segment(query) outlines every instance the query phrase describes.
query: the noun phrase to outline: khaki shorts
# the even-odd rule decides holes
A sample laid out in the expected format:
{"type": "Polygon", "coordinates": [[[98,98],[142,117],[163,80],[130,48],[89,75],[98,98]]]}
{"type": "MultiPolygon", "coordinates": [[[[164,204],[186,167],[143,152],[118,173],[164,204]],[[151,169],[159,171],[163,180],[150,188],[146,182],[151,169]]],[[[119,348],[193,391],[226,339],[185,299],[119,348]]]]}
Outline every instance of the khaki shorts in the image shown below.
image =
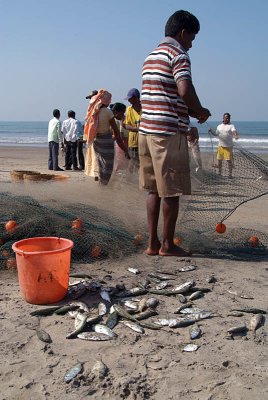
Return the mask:
{"type": "Polygon", "coordinates": [[[218,147],[217,156],[217,160],[222,160],[231,161],[233,157],[232,154],[232,148],[224,147],[220,146],[218,147]]]}
{"type": "Polygon", "coordinates": [[[175,135],[148,135],[139,134],[139,146],[140,168],[140,188],[152,192],[157,192],[160,197],[172,197],[191,194],[191,187],[189,161],[188,145],[186,135],[179,132],[175,135]]]}

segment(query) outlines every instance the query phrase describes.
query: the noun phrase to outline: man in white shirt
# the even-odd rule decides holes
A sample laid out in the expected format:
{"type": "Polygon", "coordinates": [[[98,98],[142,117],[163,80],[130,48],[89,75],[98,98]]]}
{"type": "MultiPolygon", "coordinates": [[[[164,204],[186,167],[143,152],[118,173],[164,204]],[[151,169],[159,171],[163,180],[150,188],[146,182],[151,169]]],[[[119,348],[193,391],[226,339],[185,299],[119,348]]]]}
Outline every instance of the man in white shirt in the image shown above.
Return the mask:
{"type": "Polygon", "coordinates": [[[228,112],[223,115],[223,123],[217,126],[216,133],[213,129],[209,129],[209,133],[219,138],[219,142],[218,147],[217,156],[219,172],[220,176],[222,173],[222,162],[223,160],[227,161],[228,165],[229,173],[229,178],[232,178],[233,162],[233,139],[237,140],[239,138],[238,134],[234,125],[230,123],[231,116],[228,112]]]}
{"type": "Polygon", "coordinates": [[[48,128],[48,136],[49,150],[48,169],[50,170],[59,171],[63,171],[63,169],[58,166],[59,142],[63,143],[62,142],[61,125],[60,119],[59,121],[60,116],[60,112],[58,109],[54,109],[53,112],[53,118],[49,121],[48,128]]]}
{"type": "Polygon", "coordinates": [[[82,125],[75,117],[75,112],[71,110],[68,113],[68,119],[64,120],[62,126],[62,132],[64,139],[64,143],[66,147],[65,160],[65,170],[71,170],[72,165],[74,170],[79,170],[77,163],[77,143],[79,139],[83,137],[83,130],[82,125]]]}

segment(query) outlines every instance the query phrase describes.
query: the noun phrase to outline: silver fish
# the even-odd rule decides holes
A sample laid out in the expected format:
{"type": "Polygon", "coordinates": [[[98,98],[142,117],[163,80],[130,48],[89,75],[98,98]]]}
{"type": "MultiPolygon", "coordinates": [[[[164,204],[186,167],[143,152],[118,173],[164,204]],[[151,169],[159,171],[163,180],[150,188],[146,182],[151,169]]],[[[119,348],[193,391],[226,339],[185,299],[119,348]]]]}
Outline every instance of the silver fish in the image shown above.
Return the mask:
{"type": "Polygon", "coordinates": [[[202,311],[199,313],[192,314],[191,313],[190,318],[195,318],[197,322],[198,321],[204,319],[208,319],[212,317],[212,313],[208,311],[202,311]]]}
{"type": "Polygon", "coordinates": [[[213,274],[207,278],[206,281],[209,283],[214,283],[218,280],[216,278],[213,274]]]}
{"type": "Polygon", "coordinates": [[[137,296],[142,295],[147,293],[147,290],[143,288],[139,287],[134,287],[134,288],[127,290],[121,292],[116,294],[116,297],[126,297],[137,296]]]}
{"type": "Polygon", "coordinates": [[[188,297],[188,300],[191,300],[189,301],[197,299],[203,296],[203,292],[199,291],[197,291],[193,293],[188,297]]]}
{"type": "Polygon", "coordinates": [[[148,299],[147,298],[146,303],[147,307],[154,308],[159,304],[159,301],[156,299],[152,297],[148,299]]]}
{"type": "Polygon", "coordinates": [[[109,336],[104,334],[100,334],[95,332],[83,332],[79,334],[78,333],[77,337],[83,340],[94,341],[105,341],[113,339],[113,338],[109,336]]]}
{"type": "Polygon", "coordinates": [[[136,322],[136,318],[135,318],[127,312],[124,308],[117,304],[114,304],[113,306],[115,311],[122,317],[129,320],[136,322]]]}
{"type": "Polygon", "coordinates": [[[144,297],[139,303],[138,310],[139,312],[143,312],[148,306],[147,305],[147,301],[144,297]]]}
{"type": "Polygon", "coordinates": [[[170,284],[168,282],[164,281],[161,282],[155,286],[156,291],[157,290],[161,290],[166,288],[170,286],[170,284]]]}
{"type": "Polygon", "coordinates": [[[251,319],[249,323],[249,329],[254,332],[262,325],[264,318],[262,314],[255,314],[251,319]]]}
{"type": "Polygon", "coordinates": [[[185,283],[175,287],[172,289],[170,290],[176,294],[182,294],[188,292],[190,288],[192,288],[195,284],[195,282],[193,281],[187,281],[189,282],[185,282],[185,283]]]}
{"type": "Polygon", "coordinates": [[[92,373],[100,378],[104,378],[107,374],[109,370],[107,366],[100,360],[96,361],[92,369],[92,373]]]}
{"type": "Polygon", "coordinates": [[[232,327],[227,330],[228,333],[230,334],[234,334],[241,333],[247,331],[247,328],[245,324],[242,325],[238,326],[236,326],[232,327]]]}
{"type": "Polygon", "coordinates": [[[170,280],[174,280],[175,278],[175,277],[171,275],[167,275],[158,273],[159,274],[155,273],[150,273],[147,275],[151,278],[155,278],[160,280],[161,281],[170,280]]]}
{"type": "Polygon", "coordinates": [[[46,343],[51,343],[52,341],[50,335],[46,332],[43,330],[41,329],[36,331],[37,336],[39,339],[40,340],[46,343]]]}
{"type": "Polygon", "coordinates": [[[195,270],[197,267],[194,265],[186,265],[178,269],[179,272],[187,272],[195,270]]]}
{"type": "Polygon", "coordinates": [[[182,294],[178,294],[177,297],[180,303],[184,304],[187,300],[185,296],[182,294]]]}
{"type": "Polygon", "coordinates": [[[78,363],[65,373],[64,379],[65,383],[69,383],[72,380],[80,373],[83,371],[83,365],[82,363],[78,363]]]}
{"type": "Polygon", "coordinates": [[[77,273],[70,273],[69,276],[71,278],[80,278],[91,279],[93,278],[89,275],[85,273],[81,272],[79,274],[79,272],[77,273]]]}
{"type": "Polygon", "coordinates": [[[153,323],[147,322],[139,321],[139,324],[143,327],[149,329],[155,330],[159,330],[161,328],[160,326],[153,323]]]}
{"type": "Polygon", "coordinates": [[[51,315],[58,309],[62,307],[63,306],[51,306],[49,307],[48,307],[40,309],[30,312],[30,315],[33,316],[42,316],[51,315]]]}
{"type": "Polygon", "coordinates": [[[196,351],[199,347],[198,345],[194,344],[190,343],[192,344],[188,344],[181,350],[184,352],[192,352],[196,351]]]}
{"type": "MultiPolygon", "coordinates": [[[[90,315],[87,313],[86,323],[87,325],[91,325],[98,322],[102,319],[102,317],[98,315],[90,315]]],[[[78,312],[77,317],[76,315],[76,319],[81,321],[82,319],[83,321],[83,318],[85,314],[85,313],[78,312]]]]}
{"type": "Polygon", "coordinates": [[[264,310],[258,308],[254,308],[246,307],[245,308],[235,309],[230,310],[233,311],[238,311],[247,313],[260,314],[264,314],[268,313],[264,310]]]}
{"type": "Polygon", "coordinates": [[[76,301],[70,304],[73,305],[78,305],[80,309],[81,310],[85,312],[89,312],[89,308],[86,303],[85,303],[81,301],[76,301]]]}
{"type": "Polygon", "coordinates": [[[134,274],[139,274],[140,273],[139,269],[130,267],[131,268],[127,268],[128,271],[134,274]]]}
{"type": "Polygon", "coordinates": [[[79,312],[78,310],[73,310],[75,311],[70,311],[67,313],[71,316],[70,317],[74,319],[74,317],[75,319],[79,312]]]}
{"type": "Polygon", "coordinates": [[[66,314],[67,312],[77,310],[79,309],[79,306],[74,304],[71,304],[64,306],[60,308],[55,311],[55,314],[60,315],[66,314]]]}
{"type": "Polygon", "coordinates": [[[88,315],[84,313],[78,312],[78,313],[75,318],[74,325],[76,331],[79,327],[81,323],[81,321],[82,321],[86,320],[88,315]]]}
{"type": "Polygon", "coordinates": [[[123,323],[122,324],[128,327],[134,331],[138,333],[143,334],[145,332],[143,328],[144,327],[142,327],[138,324],[131,321],[125,320],[119,322],[123,323]]]}
{"type": "Polygon", "coordinates": [[[97,324],[93,326],[93,330],[98,333],[104,334],[113,338],[117,337],[117,334],[111,330],[108,326],[100,324],[97,324]]]}
{"type": "MultiPolygon", "coordinates": [[[[174,314],[178,314],[183,312],[181,311],[185,309],[187,310],[191,309],[192,305],[192,303],[186,303],[184,304],[177,309],[174,313],[174,314]]],[[[187,311],[187,312],[184,313],[191,313],[187,311]]]]}
{"type": "Polygon", "coordinates": [[[201,328],[197,325],[193,325],[193,326],[189,328],[189,331],[190,339],[194,340],[195,339],[199,337],[200,337],[201,333],[201,328]]]}
{"type": "Polygon", "coordinates": [[[170,320],[170,319],[163,318],[160,318],[153,320],[153,323],[160,326],[169,326],[170,320]]]}
{"type": "Polygon", "coordinates": [[[72,299],[76,299],[80,297],[84,294],[85,294],[86,290],[87,290],[84,284],[85,283],[77,283],[79,284],[69,287],[68,290],[67,297],[72,299]]]}
{"type": "Polygon", "coordinates": [[[124,305],[128,308],[132,310],[137,311],[138,309],[138,305],[134,302],[130,300],[128,300],[124,302],[124,305]]]}
{"type": "Polygon", "coordinates": [[[150,317],[158,314],[156,310],[148,309],[141,313],[137,314],[135,314],[136,321],[137,320],[142,320],[146,319],[150,317]]]}
{"type": "Polygon", "coordinates": [[[234,312],[230,312],[230,313],[226,315],[228,316],[237,317],[241,317],[245,315],[241,312],[233,311],[234,312]]]}
{"type": "Polygon", "coordinates": [[[102,316],[96,315],[89,315],[86,320],[86,324],[89,326],[90,325],[95,324],[101,320],[102,318],[102,316]]]}
{"type": "Polygon", "coordinates": [[[111,301],[109,293],[107,290],[104,289],[100,291],[100,295],[102,298],[103,299],[110,303],[111,303],[111,301]]]}
{"type": "Polygon", "coordinates": [[[195,307],[190,307],[192,308],[187,307],[189,308],[184,308],[180,310],[180,313],[185,314],[198,314],[202,312],[208,312],[207,310],[203,310],[199,308],[195,307]]]}
{"type": "Polygon", "coordinates": [[[196,321],[196,319],[192,318],[181,318],[179,319],[171,319],[169,322],[169,326],[170,328],[174,328],[185,327],[195,323],[196,321]]]}
{"type": "Polygon", "coordinates": [[[82,318],[76,325],[75,330],[66,336],[66,339],[71,339],[76,337],[79,333],[83,331],[83,330],[86,325],[86,321],[88,316],[88,314],[84,314],[82,318]]]}
{"type": "Polygon", "coordinates": [[[153,294],[166,295],[171,295],[180,294],[188,292],[190,288],[194,285],[194,281],[190,281],[181,285],[173,287],[172,289],[161,290],[149,289],[148,291],[153,294]]]}
{"type": "Polygon", "coordinates": [[[115,311],[109,315],[106,321],[106,326],[111,329],[113,329],[116,325],[118,321],[118,313],[115,311]]]}
{"type": "Polygon", "coordinates": [[[98,312],[100,316],[102,316],[106,314],[107,312],[107,307],[105,303],[101,302],[100,302],[98,306],[98,312]]]}
{"type": "Polygon", "coordinates": [[[70,282],[69,283],[69,288],[73,286],[75,286],[79,284],[83,284],[87,281],[84,279],[79,279],[81,280],[77,280],[70,282]]]}

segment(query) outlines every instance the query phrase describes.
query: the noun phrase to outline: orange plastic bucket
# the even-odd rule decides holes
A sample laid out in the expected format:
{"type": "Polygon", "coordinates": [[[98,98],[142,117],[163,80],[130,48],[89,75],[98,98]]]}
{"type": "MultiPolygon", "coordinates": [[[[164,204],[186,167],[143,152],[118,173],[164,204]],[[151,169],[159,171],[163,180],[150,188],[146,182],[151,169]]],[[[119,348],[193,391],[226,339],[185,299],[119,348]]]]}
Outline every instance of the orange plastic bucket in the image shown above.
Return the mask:
{"type": "Polygon", "coordinates": [[[47,304],[56,302],[62,300],[66,294],[68,289],[71,254],[71,250],[73,246],[73,242],[68,239],[53,237],[38,237],[21,240],[13,244],[12,247],[16,255],[19,283],[22,296],[28,303],[35,304],[47,304]]]}

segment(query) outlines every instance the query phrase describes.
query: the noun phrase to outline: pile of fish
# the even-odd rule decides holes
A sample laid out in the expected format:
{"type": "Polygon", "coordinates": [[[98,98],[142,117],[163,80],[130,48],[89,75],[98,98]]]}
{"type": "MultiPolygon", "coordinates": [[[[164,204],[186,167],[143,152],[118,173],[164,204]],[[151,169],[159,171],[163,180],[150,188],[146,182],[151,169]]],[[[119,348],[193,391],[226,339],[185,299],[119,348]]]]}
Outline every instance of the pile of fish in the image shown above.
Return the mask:
{"type": "MultiPolygon", "coordinates": [[[[202,320],[219,316],[208,310],[197,307],[194,302],[212,290],[210,287],[197,287],[194,280],[189,280],[179,284],[175,282],[181,272],[193,271],[197,266],[186,265],[173,273],[160,271],[149,273],[147,277],[137,280],[137,286],[127,289],[123,283],[112,287],[105,287],[101,284],[93,281],[89,275],[81,273],[69,275],[73,278],[82,278],[70,283],[66,299],[69,303],[62,306],[45,307],[31,312],[32,316],[42,316],[54,314],[59,315],[67,314],[74,319],[74,329],[66,335],[66,339],[72,339],[77,338],[90,341],[102,341],[113,340],[118,336],[114,329],[118,323],[140,334],[144,334],[146,329],[151,330],[158,330],[164,327],[169,329],[189,327],[189,339],[194,340],[202,336],[202,332],[198,322],[202,320]],[[157,311],[157,307],[162,296],[173,296],[177,298],[178,306],[173,312],[172,317],[168,316],[162,317],[157,311]],[[94,295],[100,295],[101,299],[96,307],[91,308],[79,298],[87,294],[94,295]]],[[[230,311],[229,316],[243,316],[245,312],[254,314],[248,325],[244,324],[227,328],[227,337],[232,339],[236,335],[250,330],[254,332],[263,324],[266,311],[254,308],[243,308],[230,311]]],[[[39,339],[47,343],[51,342],[50,334],[40,329],[37,333],[39,339]]],[[[199,346],[190,342],[182,350],[187,352],[197,350],[199,346]]],[[[127,270],[135,275],[139,275],[139,270],[134,267],[127,270]]],[[[207,279],[207,283],[215,283],[216,279],[213,275],[207,279]]]]}

